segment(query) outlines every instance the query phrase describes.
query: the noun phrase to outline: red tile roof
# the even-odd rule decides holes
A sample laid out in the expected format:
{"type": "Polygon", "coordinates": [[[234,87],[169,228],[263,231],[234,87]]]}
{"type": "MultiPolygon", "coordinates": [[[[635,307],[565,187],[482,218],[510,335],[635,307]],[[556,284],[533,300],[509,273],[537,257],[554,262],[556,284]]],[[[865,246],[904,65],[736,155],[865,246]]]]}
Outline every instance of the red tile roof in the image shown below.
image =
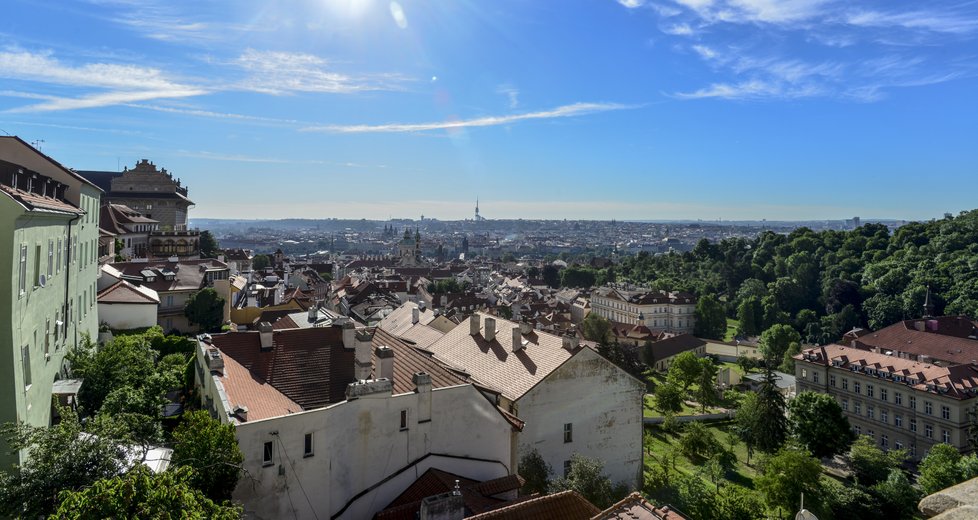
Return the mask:
{"type": "Polygon", "coordinates": [[[156,292],[149,288],[145,287],[137,287],[124,280],[121,280],[101,291],[97,296],[97,302],[100,304],[148,304],[157,305],[161,302],[156,292]]]}
{"type": "Polygon", "coordinates": [[[686,517],[667,506],[659,508],[650,503],[639,492],[633,492],[622,500],[591,518],[591,520],[686,520],[686,517]]]}
{"type": "MultiPolygon", "coordinates": [[[[373,335],[372,347],[383,346],[390,346],[394,352],[394,383],[393,394],[399,394],[412,392],[416,389],[411,377],[418,372],[424,372],[430,375],[433,388],[449,387],[469,383],[463,375],[451,370],[446,366],[434,359],[431,355],[419,351],[393,334],[378,328],[373,335]]],[[[374,354],[372,360],[375,367],[377,362],[374,354]]]]}
{"type": "Polygon", "coordinates": [[[259,332],[234,332],[212,335],[211,342],[227,357],[232,358],[246,368],[257,381],[269,384],[305,409],[317,408],[345,400],[346,387],[354,378],[354,350],[343,348],[341,328],[335,327],[314,328],[273,331],[273,348],[262,352],[259,332]]]}
{"type": "Polygon", "coordinates": [[[590,520],[594,515],[601,513],[599,509],[574,491],[569,490],[553,494],[536,497],[494,510],[468,517],[467,520],[521,520],[525,519],[544,520],[590,520]]]}
{"type": "Polygon", "coordinates": [[[430,468],[396,498],[382,511],[375,515],[374,520],[416,520],[423,498],[453,491],[458,480],[466,515],[477,514],[505,504],[506,500],[492,496],[518,490],[526,481],[517,475],[509,475],[483,482],[470,479],[434,468],[430,468]]]}
{"type": "Polygon", "coordinates": [[[281,416],[302,411],[302,407],[297,403],[293,401],[265,381],[255,378],[248,369],[229,356],[224,356],[224,369],[218,376],[223,386],[232,410],[238,406],[244,406],[248,409],[247,420],[253,421],[281,416]]]}
{"type": "Polygon", "coordinates": [[[978,340],[967,338],[974,335],[976,323],[961,315],[929,319],[906,320],[868,334],[864,334],[855,340],[855,346],[867,350],[904,352],[915,356],[926,355],[934,359],[944,360],[959,364],[968,364],[978,359],[978,340]],[[917,330],[918,326],[924,330],[917,330]]]}

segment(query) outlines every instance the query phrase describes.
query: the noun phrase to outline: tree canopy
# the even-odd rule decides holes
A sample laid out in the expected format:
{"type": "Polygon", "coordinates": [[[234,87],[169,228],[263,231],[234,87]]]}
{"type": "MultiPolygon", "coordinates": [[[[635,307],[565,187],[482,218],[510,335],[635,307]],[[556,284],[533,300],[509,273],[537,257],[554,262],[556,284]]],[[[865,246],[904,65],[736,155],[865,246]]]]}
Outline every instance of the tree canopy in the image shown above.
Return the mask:
{"type": "Polygon", "coordinates": [[[699,337],[719,340],[723,338],[726,333],[726,313],[725,306],[712,294],[700,295],[697,302],[695,312],[695,335],[699,337]]]}
{"type": "Polygon", "coordinates": [[[828,394],[813,392],[801,392],[788,404],[790,431],[797,440],[816,457],[827,457],[845,452],[849,447],[854,437],[849,423],[837,401],[828,394]]]}
{"type": "Polygon", "coordinates": [[[215,289],[208,287],[194,293],[188,298],[184,311],[185,316],[193,323],[198,324],[203,331],[216,331],[222,326],[225,300],[219,295],[215,289]]]}
{"type": "Polygon", "coordinates": [[[573,490],[579,493],[593,504],[602,509],[606,508],[624,497],[629,490],[624,483],[613,483],[603,472],[603,462],[574,453],[570,459],[570,466],[566,476],[557,478],[550,482],[549,492],[557,492],[567,490],[573,490]]]}
{"type": "Polygon", "coordinates": [[[785,448],[780,450],[764,463],[763,474],[754,482],[757,488],[763,495],[770,509],[782,508],[786,512],[798,511],[802,491],[809,497],[817,496],[820,488],[819,479],[821,472],[821,464],[805,451],[792,448],[785,448]]]}
{"type": "Polygon", "coordinates": [[[581,332],[585,339],[603,344],[609,343],[612,339],[612,330],[610,321],[592,312],[581,322],[581,332]]]}
{"type": "Polygon", "coordinates": [[[173,433],[174,445],[172,460],[175,464],[197,468],[187,480],[193,487],[200,490],[209,498],[216,501],[229,500],[239,478],[243,456],[236,441],[234,425],[223,424],[212,418],[206,411],[198,410],[184,414],[182,421],[173,433]]]}

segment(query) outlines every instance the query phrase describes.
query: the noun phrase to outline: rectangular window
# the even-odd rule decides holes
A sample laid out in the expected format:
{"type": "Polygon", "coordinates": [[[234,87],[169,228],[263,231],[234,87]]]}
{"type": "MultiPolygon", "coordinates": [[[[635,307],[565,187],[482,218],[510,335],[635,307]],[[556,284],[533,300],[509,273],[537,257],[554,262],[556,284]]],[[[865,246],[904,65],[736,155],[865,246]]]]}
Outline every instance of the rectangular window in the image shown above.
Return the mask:
{"type": "Polygon", "coordinates": [[[904,447],[902,442],[900,441],[895,441],[894,444],[895,449],[900,450],[904,449],[902,448],[904,447]]]}
{"type": "Polygon", "coordinates": [[[803,368],[802,368],[801,373],[801,377],[804,378],[802,379],[807,378],[807,369],[803,368]]]}
{"type": "Polygon", "coordinates": [[[834,387],[838,386],[836,384],[836,376],[834,375],[830,375],[829,378],[830,386],[834,387]]]}
{"type": "Polygon", "coordinates": [[[57,241],[57,255],[56,268],[56,272],[60,273],[61,269],[61,265],[63,257],[63,247],[62,238],[59,237],[57,241]]]}
{"type": "Polygon", "coordinates": [[[870,384],[867,384],[867,396],[869,397],[873,397],[874,395],[874,385],[870,384]]]}
{"type": "Polygon", "coordinates": [[[861,426],[857,425],[853,428],[856,435],[861,435],[862,433],[862,431],[861,426]]]}
{"type": "Polygon", "coordinates": [[[869,430],[868,429],[867,434],[871,439],[875,440],[875,433],[873,430],[869,430]]]}
{"type": "Polygon", "coordinates": [[[884,388],[880,388],[880,398],[883,402],[888,400],[888,390],[884,388]]]}
{"type": "Polygon", "coordinates": [[[815,383],[819,383],[819,373],[813,371],[812,375],[814,384],[815,383]]]}
{"type": "Polygon", "coordinates": [[[875,417],[875,410],[873,405],[868,405],[867,408],[867,417],[871,418],[871,419],[875,417]]]}
{"type": "Polygon", "coordinates": [[[858,394],[862,393],[861,392],[861,383],[858,381],[854,381],[854,392],[858,394]]]}
{"type": "Polygon", "coordinates": [[[848,412],[848,399],[842,399],[842,408],[844,412],[848,412]]]}
{"type": "Polygon", "coordinates": [[[925,401],[924,413],[927,415],[932,415],[933,407],[932,402],[928,401],[925,401]]]}
{"type": "Polygon", "coordinates": [[[27,276],[27,246],[22,244],[20,254],[19,277],[19,294],[21,295],[25,294],[27,285],[26,286],[27,276]]]}
{"type": "Polygon", "coordinates": [[[842,378],[842,389],[844,390],[848,390],[849,387],[847,378],[842,378]]]}
{"type": "Polygon", "coordinates": [[[933,438],[933,429],[932,425],[927,424],[926,426],[925,424],[925,437],[931,439],[933,438]]]}
{"type": "Polygon", "coordinates": [[[888,423],[888,410],[884,409],[880,409],[880,420],[885,423],[888,423]]]}
{"type": "Polygon", "coordinates": [[[313,439],[313,433],[306,433],[304,437],[304,457],[308,457],[313,456],[314,452],[313,439]]]}
{"type": "Polygon", "coordinates": [[[563,466],[563,475],[566,479],[569,475],[571,467],[571,461],[569,460],[565,460],[563,466]]]}
{"type": "Polygon", "coordinates": [[[909,420],[909,427],[910,431],[915,432],[917,432],[917,421],[914,417],[909,420]]]}
{"type": "Polygon", "coordinates": [[[899,392],[895,392],[894,395],[894,400],[895,404],[900,405],[902,405],[902,394],[899,392]]]}
{"type": "Polygon", "coordinates": [[[30,349],[30,345],[26,345],[22,347],[22,366],[24,377],[24,383],[25,389],[29,389],[32,383],[31,374],[30,349]]]}
{"type": "Polygon", "coordinates": [[[861,414],[861,402],[855,400],[854,405],[854,412],[857,416],[861,414]]]}
{"type": "Polygon", "coordinates": [[[268,466],[273,464],[273,441],[264,442],[263,449],[263,459],[262,457],[263,466],[268,466]]]}
{"type": "Polygon", "coordinates": [[[400,428],[402,431],[407,429],[407,423],[408,411],[406,410],[401,410],[400,413],[400,428]]]}
{"type": "Polygon", "coordinates": [[[899,413],[894,416],[894,425],[899,428],[903,427],[902,426],[902,417],[899,413]]]}
{"type": "Polygon", "coordinates": [[[909,407],[914,410],[916,410],[916,397],[914,396],[910,396],[909,399],[909,407]]]}
{"type": "Polygon", "coordinates": [[[941,412],[942,418],[946,420],[950,420],[950,411],[949,407],[945,406],[941,406],[941,412]]]}
{"type": "Polygon", "coordinates": [[[44,349],[45,358],[47,359],[49,357],[51,336],[51,320],[47,318],[45,326],[44,349]]]}
{"type": "Polygon", "coordinates": [[[888,449],[888,436],[884,434],[882,435],[881,436],[881,443],[880,441],[881,446],[884,450],[888,449]]]}
{"type": "Polygon", "coordinates": [[[34,266],[33,277],[33,284],[35,288],[39,286],[41,271],[41,246],[37,245],[35,248],[34,266]]]}
{"type": "Polygon", "coordinates": [[[947,430],[942,430],[942,439],[944,443],[949,444],[950,444],[950,432],[947,430]]]}
{"type": "Polygon", "coordinates": [[[909,448],[910,454],[913,457],[915,457],[916,453],[916,447],[914,443],[911,443],[909,448]]]}
{"type": "Polygon", "coordinates": [[[563,431],[564,439],[564,443],[569,443],[573,441],[572,423],[565,423],[563,431]]]}
{"type": "Polygon", "coordinates": [[[48,248],[47,269],[46,273],[49,278],[53,276],[54,270],[54,240],[49,238],[48,248]]]}

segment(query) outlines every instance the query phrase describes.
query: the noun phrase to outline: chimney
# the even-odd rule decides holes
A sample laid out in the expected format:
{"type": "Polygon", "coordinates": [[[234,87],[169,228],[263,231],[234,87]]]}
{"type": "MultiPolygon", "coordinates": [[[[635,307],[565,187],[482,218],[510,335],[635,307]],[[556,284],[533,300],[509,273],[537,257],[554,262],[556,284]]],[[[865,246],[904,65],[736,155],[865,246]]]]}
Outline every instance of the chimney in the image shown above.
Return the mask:
{"type": "Polygon", "coordinates": [[[379,346],[375,349],[375,353],[377,360],[376,375],[378,379],[387,379],[393,382],[394,378],[394,350],[387,346],[379,346]]]}
{"type": "Polygon", "coordinates": [[[422,424],[431,420],[432,383],[430,375],[424,372],[418,372],[412,375],[412,381],[416,388],[416,392],[419,398],[418,413],[418,422],[422,424]]]}
{"type": "Polygon", "coordinates": [[[308,320],[311,324],[312,323],[316,322],[318,315],[318,309],[316,305],[312,305],[309,307],[308,314],[308,320]]]}
{"type": "Polygon", "coordinates": [[[237,417],[241,422],[247,422],[248,410],[247,406],[240,405],[236,405],[233,411],[233,415],[237,417]]]}
{"type": "Polygon", "coordinates": [[[516,352],[524,349],[522,334],[519,326],[512,329],[512,340],[513,342],[512,347],[512,351],[516,352]]]}
{"type": "Polygon", "coordinates": [[[496,327],[496,320],[490,317],[486,317],[484,321],[484,337],[487,342],[491,342],[495,339],[496,327]]]}
{"type": "Polygon", "coordinates": [[[576,337],[568,334],[562,336],[562,347],[567,350],[573,350],[576,346],[577,342],[576,337]]]}
{"type": "Polygon", "coordinates": [[[273,346],[273,330],[271,324],[268,322],[261,322],[259,325],[260,338],[261,350],[264,351],[271,350],[273,346]]]}
{"type": "Polygon", "coordinates": [[[412,324],[416,324],[419,322],[420,318],[420,311],[418,307],[414,307],[413,309],[412,307],[412,324]]]}
{"type": "Polygon", "coordinates": [[[925,322],[922,320],[919,320],[915,321],[914,326],[917,331],[924,331],[925,329],[925,322]]]}
{"type": "Polygon", "coordinates": [[[479,315],[474,313],[470,316],[469,320],[470,324],[470,335],[475,336],[479,335],[480,331],[480,320],[479,315]]]}
{"type": "Polygon", "coordinates": [[[454,491],[432,496],[422,499],[419,515],[419,520],[462,520],[465,515],[463,497],[457,487],[454,491]]]}
{"type": "Polygon", "coordinates": [[[522,335],[526,335],[530,334],[533,329],[532,325],[526,320],[521,320],[519,325],[519,329],[522,335]]]}
{"type": "Polygon", "coordinates": [[[349,349],[355,349],[356,335],[356,330],[355,325],[352,320],[348,319],[341,322],[342,333],[342,339],[344,348],[349,349]]]}

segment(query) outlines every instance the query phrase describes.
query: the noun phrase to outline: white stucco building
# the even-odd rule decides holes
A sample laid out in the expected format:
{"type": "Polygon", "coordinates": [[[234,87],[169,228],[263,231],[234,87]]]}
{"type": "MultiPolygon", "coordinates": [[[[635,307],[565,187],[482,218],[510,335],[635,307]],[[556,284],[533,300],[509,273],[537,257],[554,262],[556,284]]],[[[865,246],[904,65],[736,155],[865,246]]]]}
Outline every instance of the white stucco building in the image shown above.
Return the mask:
{"type": "Polygon", "coordinates": [[[114,330],[124,330],[151,327],[157,324],[157,312],[160,301],[157,291],[147,287],[134,285],[124,280],[121,280],[99,292],[97,298],[99,322],[114,330]]]}
{"type": "Polygon", "coordinates": [[[692,334],[695,327],[695,319],[696,297],[691,294],[679,292],[654,291],[649,289],[629,290],[612,287],[604,287],[597,290],[591,295],[590,304],[592,312],[613,322],[643,325],[654,331],[663,331],[678,334],[692,334]]]}

